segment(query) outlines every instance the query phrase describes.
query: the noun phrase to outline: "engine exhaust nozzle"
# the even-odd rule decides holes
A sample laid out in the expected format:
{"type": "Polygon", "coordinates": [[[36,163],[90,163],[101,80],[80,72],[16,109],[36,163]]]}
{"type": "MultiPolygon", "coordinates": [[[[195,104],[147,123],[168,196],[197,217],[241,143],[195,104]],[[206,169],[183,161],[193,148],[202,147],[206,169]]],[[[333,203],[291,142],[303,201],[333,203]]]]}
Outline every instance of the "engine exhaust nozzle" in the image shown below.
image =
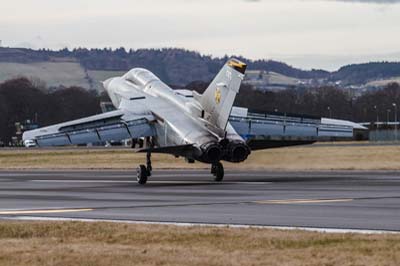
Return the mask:
{"type": "Polygon", "coordinates": [[[220,160],[222,156],[222,149],[220,145],[217,143],[211,142],[201,146],[202,153],[201,157],[202,161],[209,163],[217,162],[220,161],[220,160]]]}
{"type": "Polygon", "coordinates": [[[227,147],[227,154],[224,156],[226,157],[225,159],[230,162],[241,162],[245,161],[251,152],[250,149],[245,143],[241,142],[230,142],[227,147]]]}

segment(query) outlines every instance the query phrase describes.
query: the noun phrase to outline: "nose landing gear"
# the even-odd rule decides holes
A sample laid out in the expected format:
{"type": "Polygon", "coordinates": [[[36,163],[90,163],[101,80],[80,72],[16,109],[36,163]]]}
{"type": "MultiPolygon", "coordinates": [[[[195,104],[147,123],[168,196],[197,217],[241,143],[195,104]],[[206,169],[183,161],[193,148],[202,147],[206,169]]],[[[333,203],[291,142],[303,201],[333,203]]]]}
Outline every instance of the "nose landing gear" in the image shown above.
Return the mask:
{"type": "Polygon", "coordinates": [[[211,167],[211,172],[214,176],[215,178],[213,179],[217,182],[221,182],[223,180],[224,176],[224,168],[221,162],[216,162],[218,163],[213,163],[211,167]]]}

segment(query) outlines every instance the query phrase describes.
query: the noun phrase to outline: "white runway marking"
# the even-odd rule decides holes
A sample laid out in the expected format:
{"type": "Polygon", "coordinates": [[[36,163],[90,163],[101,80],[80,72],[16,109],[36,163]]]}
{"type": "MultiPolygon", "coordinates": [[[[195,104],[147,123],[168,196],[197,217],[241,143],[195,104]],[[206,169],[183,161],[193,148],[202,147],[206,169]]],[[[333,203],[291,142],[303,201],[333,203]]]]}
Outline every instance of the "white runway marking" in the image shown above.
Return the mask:
{"type": "Polygon", "coordinates": [[[47,214],[58,213],[77,212],[81,212],[92,211],[95,209],[53,209],[41,210],[35,209],[37,210],[14,210],[0,211],[0,215],[11,215],[30,214],[47,214]]]}
{"type": "Polygon", "coordinates": [[[297,230],[315,232],[325,233],[348,234],[346,233],[357,234],[400,234],[400,231],[358,229],[325,228],[305,227],[276,226],[263,226],[257,225],[235,224],[221,224],[199,223],[171,222],[162,222],[140,221],[119,220],[97,219],[89,219],[69,218],[59,217],[19,216],[10,218],[4,217],[0,217],[0,219],[7,220],[14,220],[37,221],[69,221],[92,222],[105,222],[118,223],[137,224],[160,225],[168,225],[188,227],[216,227],[239,228],[250,228],[263,229],[286,230],[297,230]]]}
{"type": "Polygon", "coordinates": [[[346,202],[350,202],[354,200],[355,199],[346,198],[348,199],[292,199],[274,200],[254,201],[254,203],[263,204],[295,204],[314,203],[327,203],[346,202]]]}

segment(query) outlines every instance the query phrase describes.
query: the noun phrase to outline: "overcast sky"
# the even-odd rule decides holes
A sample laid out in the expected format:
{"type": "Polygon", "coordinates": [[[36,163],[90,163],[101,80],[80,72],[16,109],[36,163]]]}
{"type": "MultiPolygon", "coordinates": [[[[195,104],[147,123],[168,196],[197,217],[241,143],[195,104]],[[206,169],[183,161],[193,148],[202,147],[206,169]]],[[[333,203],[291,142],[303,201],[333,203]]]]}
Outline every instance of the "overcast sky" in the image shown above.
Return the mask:
{"type": "Polygon", "coordinates": [[[42,48],[106,47],[145,48],[178,47],[216,56],[237,54],[254,59],[273,59],[280,60],[301,68],[321,68],[333,70],[344,64],[362,62],[372,60],[400,60],[400,1],[392,0],[375,1],[371,0],[191,0],[73,0],[66,1],[44,0],[0,0],[0,38],[3,42],[3,46],[42,48]]]}

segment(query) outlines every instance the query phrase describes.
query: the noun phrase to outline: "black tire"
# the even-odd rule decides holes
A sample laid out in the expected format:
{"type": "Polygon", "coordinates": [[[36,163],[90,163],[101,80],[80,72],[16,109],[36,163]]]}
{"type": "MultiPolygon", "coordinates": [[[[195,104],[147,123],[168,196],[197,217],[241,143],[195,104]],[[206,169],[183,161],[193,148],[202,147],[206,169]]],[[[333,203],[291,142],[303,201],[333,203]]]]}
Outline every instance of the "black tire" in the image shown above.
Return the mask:
{"type": "Polygon", "coordinates": [[[138,184],[142,185],[146,184],[148,178],[147,171],[148,173],[146,166],[144,165],[140,165],[137,169],[137,180],[138,184]]]}
{"type": "Polygon", "coordinates": [[[224,168],[222,164],[223,163],[217,162],[219,163],[216,163],[214,167],[215,167],[215,172],[214,176],[215,176],[214,180],[217,182],[221,182],[223,180],[224,176],[224,168]]]}
{"type": "Polygon", "coordinates": [[[215,164],[212,164],[211,167],[211,175],[212,173],[215,177],[216,173],[216,168],[217,168],[215,164]]]}

